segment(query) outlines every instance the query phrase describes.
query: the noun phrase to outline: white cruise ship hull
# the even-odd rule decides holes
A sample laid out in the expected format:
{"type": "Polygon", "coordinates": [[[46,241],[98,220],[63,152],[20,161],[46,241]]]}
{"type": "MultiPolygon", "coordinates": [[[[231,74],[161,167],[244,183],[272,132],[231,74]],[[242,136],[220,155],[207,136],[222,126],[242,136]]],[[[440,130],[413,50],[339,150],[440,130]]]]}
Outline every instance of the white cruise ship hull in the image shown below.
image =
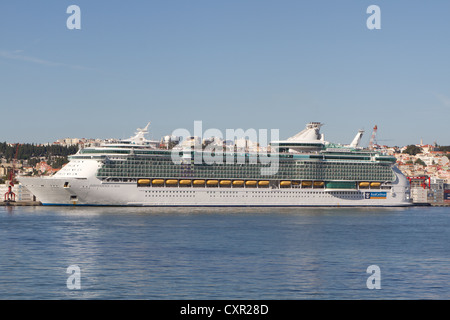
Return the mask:
{"type": "Polygon", "coordinates": [[[41,177],[43,178],[28,178],[24,177],[19,180],[32,192],[43,205],[59,205],[116,206],[227,206],[256,207],[271,206],[275,207],[294,206],[330,206],[334,207],[351,206],[380,206],[384,207],[405,206],[411,205],[407,183],[399,178],[390,190],[377,189],[343,190],[318,188],[280,188],[274,189],[268,188],[204,187],[140,187],[134,182],[103,182],[95,178],[87,179],[41,177]]]}

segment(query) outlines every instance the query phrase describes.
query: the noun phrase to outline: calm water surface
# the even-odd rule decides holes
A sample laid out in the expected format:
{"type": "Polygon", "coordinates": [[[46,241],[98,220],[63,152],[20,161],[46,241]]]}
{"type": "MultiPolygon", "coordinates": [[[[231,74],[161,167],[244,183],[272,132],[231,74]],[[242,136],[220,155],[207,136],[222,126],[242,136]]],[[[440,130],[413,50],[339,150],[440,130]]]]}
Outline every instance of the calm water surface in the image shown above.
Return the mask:
{"type": "Polygon", "coordinates": [[[230,209],[94,208],[45,207],[0,207],[0,299],[287,299],[450,299],[450,207],[425,208],[421,207],[396,209],[310,208],[230,209]],[[381,272],[381,289],[368,290],[366,283],[370,274],[366,272],[369,265],[377,265],[381,272]],[[69,290],[67,268],[73,265],[79,266],[81,290],[69,290]]]}

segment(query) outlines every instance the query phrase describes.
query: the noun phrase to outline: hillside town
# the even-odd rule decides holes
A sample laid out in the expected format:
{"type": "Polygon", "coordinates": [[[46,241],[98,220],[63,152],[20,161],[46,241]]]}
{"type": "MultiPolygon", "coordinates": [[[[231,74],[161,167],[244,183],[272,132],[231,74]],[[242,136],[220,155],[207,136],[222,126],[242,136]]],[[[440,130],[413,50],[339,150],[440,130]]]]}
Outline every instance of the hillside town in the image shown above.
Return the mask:
{"type": "Polygon", "coordinates": [[[411,185],[411,195],[415,203],[422,204],[430,204],[435,205],[450,204],[450,153],[447,147],[443,148],[436,145],[423,144],[422,141],[420,144],[401,147],[403,148],[390,148],[386,146],[379,146],[380,150],[396,157],[397,161],[397,166],[408,179],[411,185]]]}
{"type": "MultiPolygon", "coordinates": [[[[415,204],[450,205],[450,147],[443,147],[436,145],[425,144],[421,143],[402,147],[392,147],[375,144],[372,148],[380,152],[394,156],[397,160],[398,167],[411,183],[411,195],[415,204]]],[[[26,160],[23,155],[19,157],[21,145],[8,143],[3,143],[4,147],[0,151],[0,192],[3,196],[7,189],[11,175],[28,175],[32,176],[53,175],[63,167],[68,161],[68,156],[85,147],[95,147],[112,140],[65,138],[40,147],[57,147],[65,152],[52,151],[30,156],[26,160]],[[16,150],[13,157],[11,150],[16,150]],[[9,153],[5,151],[9,147],[9,153]]],[[[18,183],[16,187],[17,201],[32,201],[37,199],[18,183]]],[[[161,139],[158,148],[171,148],[179,142],[168,136],[161,139]]]]}

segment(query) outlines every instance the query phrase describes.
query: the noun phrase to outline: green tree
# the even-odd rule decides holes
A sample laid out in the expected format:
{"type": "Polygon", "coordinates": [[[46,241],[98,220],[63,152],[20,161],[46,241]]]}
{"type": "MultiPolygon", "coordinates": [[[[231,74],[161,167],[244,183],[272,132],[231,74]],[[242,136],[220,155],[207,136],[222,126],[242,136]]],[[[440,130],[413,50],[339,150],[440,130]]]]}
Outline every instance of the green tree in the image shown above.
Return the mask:
{"type": "Polygon", "coordinates": [[[417,159],[415,162],[415,164],[422,165],[422,166],[426,166],[426,164],[421,159],[417,159]]]}
{"type": "Polygon", "coordinates": [[[421,148],[414,145],[408,145],[404,151],[402,152],[404,153],[412,155],[415,155],[423,152],[421,148]]]}
{"type": "Polygon", "coordinates": [[[63,165],[67,163],[68,163],[68,161],[67,157],[53,157],[53,158],[49,163],[53,168],[57,169],[62,168],[63,165]]]}
{"type": "MultiPolygon", "coordinates": [[[[0,158],[4,158],[10,163],[16,155],[16,149],[17,151],[17,157],[18,163],[22,163],[26,161],[28,166],[32,166],[33,167],[43,159],[54,168],[60,168],[68,162],[68,156],[74,154],[79,150],[77,145],[70,146],[50,145],[38,145],[26,143],[24,144],[20,144],[17,149],[17,145],[9,145],[5,142],[0,143],[0,158]]],[[[35,170],[33,170],[33,175],[40,174],[35,170]]]]}

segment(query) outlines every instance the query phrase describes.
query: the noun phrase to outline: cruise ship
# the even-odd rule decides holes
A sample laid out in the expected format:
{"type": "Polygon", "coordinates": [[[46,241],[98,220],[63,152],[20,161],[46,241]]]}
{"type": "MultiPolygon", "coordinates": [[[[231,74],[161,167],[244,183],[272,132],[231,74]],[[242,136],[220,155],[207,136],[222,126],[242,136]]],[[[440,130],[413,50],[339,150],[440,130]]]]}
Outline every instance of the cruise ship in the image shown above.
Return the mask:
{"type": "Polygon", "coordinates": [[[138,129],[135,136],[128,139],[109,142],[97,147],[85,147],[69,157],[69,161],[62,169],[52,176],[34,177],[18,176],[19,182],[28,188],[43,205],[100,206],[244,206],[252,207],[261,206],[329,206],[333,207],[350,206],[411,206],[409,183],[396,166],[395,157],[359,146],[363,131],[359,131],[352,143],[343,145],[326,142],[320,131],[322,123],[312,122],[307,124],[305,129],[287,140],[271,141],[264,153],[245,149],[227,148],[207,154],[214,157],[215,161],[206,161],[205,149],[184,144],[172,149],[159,148],[159,142],[145,139],[148,128],[138,129]]]}

